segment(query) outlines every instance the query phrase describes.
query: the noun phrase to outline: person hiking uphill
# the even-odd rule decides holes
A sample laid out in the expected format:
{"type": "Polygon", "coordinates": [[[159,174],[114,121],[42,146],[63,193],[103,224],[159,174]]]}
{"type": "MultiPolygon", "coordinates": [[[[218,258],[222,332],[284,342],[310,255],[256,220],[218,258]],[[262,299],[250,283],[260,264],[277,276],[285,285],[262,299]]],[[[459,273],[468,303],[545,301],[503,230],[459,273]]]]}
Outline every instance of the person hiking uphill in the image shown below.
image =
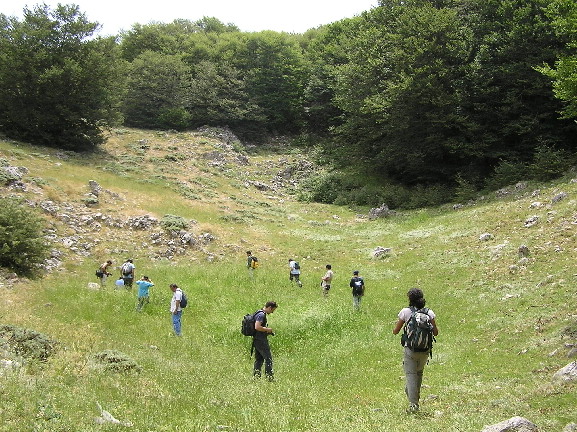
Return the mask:
{"type": "Polygon", "coordinates": [[[422,290],[415,288],[411,288],[407,294],[409,302],[409,306],[402,309],[398,315],[398,320],[392,332],[396,335],[404,328],[402,343],[404,350],[403,366],[405,374],[405,392],[409,402],[408,413],[416,413],[419,409],[420,392],[422,383],[424,369],[431,354],[433,336],[437,336],[439,332],[435,321],[436,315],[431,309],[425,308],[425,299],[422,290]],[[411,336],[407,333],[411,320],[426,321],[428,325],[428,329],[433,335],[423,335],[429,339],[428,347],[418,350],[409,348],[413,341],[410,340],[411,336]],[[425,314],[425,317],[418,317],[417,314],[425,314]]]}

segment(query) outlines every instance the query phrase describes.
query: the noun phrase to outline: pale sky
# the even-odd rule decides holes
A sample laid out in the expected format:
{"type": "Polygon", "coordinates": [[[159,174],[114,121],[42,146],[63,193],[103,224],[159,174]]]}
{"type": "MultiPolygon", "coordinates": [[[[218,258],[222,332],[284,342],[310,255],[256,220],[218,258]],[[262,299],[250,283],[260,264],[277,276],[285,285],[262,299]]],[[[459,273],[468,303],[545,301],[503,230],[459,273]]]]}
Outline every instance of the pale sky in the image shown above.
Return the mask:
{"type": "Polygon", "coordinates": [[[377,6],[378,0],[158,0],[154,1],[146,0],[135,1],[131,0],[46,0],[42,1],[16,0],[3,0],[0,9],[0,13],[22,19],[22,11],[26,5],[31,9],[34,5],[44,3],[53,8],[59,3],[66,4],[74,3],[80,7],[80,11],[86,14],[89,21],[98,22],[103,26],[99,35],[115,35],[121,30],[129,30],[134,23],[147,24],[153,21],[168,23],[178,18],[195,21],[205,16],[215,17],[226,24],[232,23],[245,32],[268,30],[302,33],[311,28],[337,21],[344,18],[350,18],[372,8],[377,6]]]}

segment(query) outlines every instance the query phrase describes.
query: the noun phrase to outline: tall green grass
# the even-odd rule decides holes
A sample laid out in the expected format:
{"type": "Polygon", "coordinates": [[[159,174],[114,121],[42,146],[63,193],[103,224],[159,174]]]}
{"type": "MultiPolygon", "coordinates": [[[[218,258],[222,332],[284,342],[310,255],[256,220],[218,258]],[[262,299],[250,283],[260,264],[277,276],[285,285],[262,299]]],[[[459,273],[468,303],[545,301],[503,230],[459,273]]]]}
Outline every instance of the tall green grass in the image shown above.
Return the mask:
{"type": "MultiPolygon", "coordinates": [[[[98,403],[118,419],[133,422],[132,431],[396,431],[480,431],[483,427],[520,414],[537,424],[542,432],[558,431],[577,418],[574,383],[558,384],[551,379],[554,372],[569,363],[564,345],[575,326],[575,202],[576,184],[542,186],[540,201],[550,204],[530,210],[531,196],[480,204],[457,211],[438,209],[409,212],[385,220],[367,221],[345,207],[295,203],[290,198],[274,203],[252,191],[238,188],[238,194],[189,205],[186,200],[174,201],[175,194],[158,184],[148,188],[140,183],[134,193],[151,195],[151,203],[137,208],[198,219],[200,225],[213,227],[220,237],[205,248],[209,254],[156,263],[136,254],[137,275],[147,274],[157,284],[151,290],[151,303],[140,313],[135,312],[136,290],[115,289],[111,279],[106,289],[90,291],[86,284],[95,281],[93,264],[70,261],[62,271],[12,289],[2,288],[0,322],[35,329],[61,342],[59,352],[45,363],[28,363],[25,368],[5,371],[0,376],[0,431],[113,431],[123,426],[95,423],[98,403]],[[415,417],[406,414],[400,338],[391,333],[398,311],[406,305],[406,291],[415,285],[423,289],[441,330],[423,384],[421,413],[415,417]],[[276,335],[270,338],[275,364],[276,381],[253,380],[249,338],[240,335],[241,316],[262,306],[271,299],[280,305],[268,320],[276,335]],[[142,366],[141,372],[115,373],[92,367],[91,356],[105,350],[118,350],[142,366]],[[170,283],[180,284],[190,299],[183,316],[183,338],[173,337],[169,311],[170,283]],[[348,281],[355,268],[366,278],[367,290],[360,312],[354,312],[348,281]],[[322,297],[319,284],[326,264],[332,264],[336,276],[328,299],[322,297]],[[303,289],[289,283],[287,261],[291,256],[301,262],[303,289]],[[247,248],[258,256],[261,266],[252,276],[244,266],[247,248]],[[524,243],[532,250],[527,265],[519,265],[517,247],[524,243]],[[370,259],[375,246],[392,247],[392,254],[382,259],[370,259]],[[553,205],[549,200],[562,188],[570,198],[553,205]],[[534,213],[541,217],[538,225],[526,229],[523,222],[534,213]],[[219,219],[227,213],[245,218],[243,224],[219,219]],[[483,232],[493,233],[493,239],[484,243],[478,239],[483,232]]],[[[134,179],[127,179],[123,187],[132,188],[134,179]]],[[[106,188],[114,185],[106,173],[106,188]]]]}

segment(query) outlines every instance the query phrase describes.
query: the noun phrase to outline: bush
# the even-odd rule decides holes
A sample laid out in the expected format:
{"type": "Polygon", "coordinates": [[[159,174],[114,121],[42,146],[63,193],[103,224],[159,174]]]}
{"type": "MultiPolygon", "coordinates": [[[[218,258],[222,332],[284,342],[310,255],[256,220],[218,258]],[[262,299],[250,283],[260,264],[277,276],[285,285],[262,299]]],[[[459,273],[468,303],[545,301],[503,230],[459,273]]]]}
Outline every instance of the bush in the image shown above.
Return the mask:
{"type": "Polygon", "coordinates": [[[510,161],[502,160],[495,168],[493,173],[486,182],[486,186],[491,190],[496,190],[511,185],[515,184],[520,181],[527,178],[529,174],[526,164],[520,162],[516,163],[510,161]]]}
{"type": "Polygon", "coordinates": [[[25,358],[46,361],[55,351],[58,343],[47,336],[34,330],[26,329],[10,325],[0,326],[0,339],[3,339],[13,353],[25,358]]]}
{"type": "Polygon", "coordinates": [[[574,161],[566,151],[562,150],[558,150],[545,146],[543,146],[538,148],[533,157],[533,163],[529,166],[531,175],[532,178],[539,181],[548,181],[559,177],[567,170],[568,170],[574,161]]]}
{"type": "Polygon", "coordinates": [[[168,214],[163,216],[162,220],[160,222],[162,228],[168,231],[178,231],[185,230],[188,226],[188,224],[183,217],[168,214]]]}
{"type": "Polygon", "coordinates": [[[49,246],[42,234],[43,222],[35,213],[22,205],[19,201],[9,198],[0,198],[0,266],[10,269],[20,275],[33,276],[37,274],[42,263],[49,257],[49,246]]]}

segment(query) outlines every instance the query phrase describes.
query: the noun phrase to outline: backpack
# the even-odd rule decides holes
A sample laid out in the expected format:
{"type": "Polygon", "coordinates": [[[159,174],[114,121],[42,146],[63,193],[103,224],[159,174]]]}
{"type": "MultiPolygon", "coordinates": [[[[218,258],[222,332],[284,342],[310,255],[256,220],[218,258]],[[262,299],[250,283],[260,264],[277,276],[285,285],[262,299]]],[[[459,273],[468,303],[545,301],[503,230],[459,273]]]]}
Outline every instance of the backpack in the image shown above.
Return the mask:
{"type": "Polygon", "coordinates": [[[353,281],[353,295],[358,296],[360,296],[364,294],[364,282],[362,278],[360,277],[355,277],[353,281]]]}
{"type": "Polygon", "coordinates": [[[130,263],[127,262],[122,265],[121,270],[122,274],[125,276],[131,275],[131,268],[130,263]]]}
{"type": "Polygon", "coordinates": [[[433,334],[433,327],[430,316],[428,314],[429,309],[427,308],[418,309],[413,306],[410,308],[412,312],[410,319],[405,323],[404,332],[401,340],[401,344],[416,352],[432,352],[433,341],[434,343],[436,341],[433,334]]]}
{"type": "Polygon", "coordinates": [[[256,332],[255,327],[255,317],[257,313],[261,311],[260,309],[252,314],[247,314],[243,317],[241,325],[241,333],[245,336],[254,336],[256,332]]]}
{"type": "Polygon", "coordinates": [[[186,294],[181,289],[182,294],[180,304],[180,308],[186,308],[188,303],[188,300],[186,294]]]}
{"type": "Polygon", "coordinates": [[[294,269],[296,270],[300,270],[300,266],[298,262],[295,261],[294,264],[294,269]]]}
{"type": "Polygon", "coordinates": [[[102,278],[104,276],[104,272],[101,272],[103,271],[99,269],[97,270],[96,270],[95,274],[98,278],[102,278]]]}
{"type": "Polygon", "coordinates": [[[251,268],[255,269],[259,267],[259,262],[257,257],[252,256],[251,259],[251,268]]]}

